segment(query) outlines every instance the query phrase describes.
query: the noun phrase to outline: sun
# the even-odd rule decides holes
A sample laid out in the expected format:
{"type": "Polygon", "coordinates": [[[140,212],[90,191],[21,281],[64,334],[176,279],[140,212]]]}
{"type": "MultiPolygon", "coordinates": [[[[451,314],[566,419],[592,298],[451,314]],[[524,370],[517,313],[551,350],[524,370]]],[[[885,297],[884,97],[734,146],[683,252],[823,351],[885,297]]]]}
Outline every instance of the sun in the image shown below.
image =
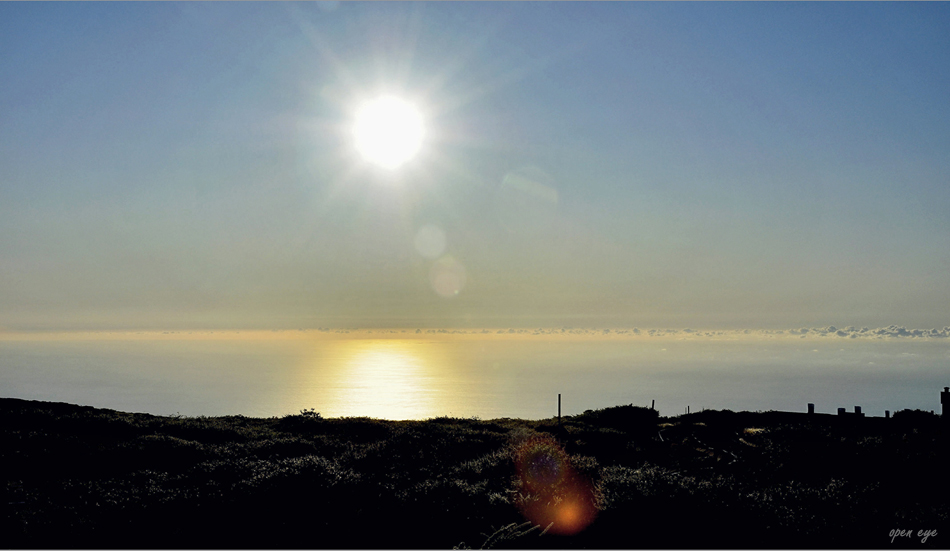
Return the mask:
{"type": "Polygon", "coordinates": [[[409,102],[393,96],[381,96],[362,105],[357,111],[354,129],[356,148],[366,160],[390,170],[397,168],[414,157],[419,150],[424,136],[423,120],[420,111],[409,102]]]}

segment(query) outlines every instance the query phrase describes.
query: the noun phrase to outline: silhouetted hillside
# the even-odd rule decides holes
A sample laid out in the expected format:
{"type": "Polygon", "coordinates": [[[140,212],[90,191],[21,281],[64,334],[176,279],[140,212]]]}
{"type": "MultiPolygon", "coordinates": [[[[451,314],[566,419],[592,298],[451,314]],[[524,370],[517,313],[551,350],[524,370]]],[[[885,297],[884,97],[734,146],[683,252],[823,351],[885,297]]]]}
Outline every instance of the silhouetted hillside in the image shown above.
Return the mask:
{"type": "Polygon", "coordinates": [[[622,406],[540,421],[435,418],[425,421],[389,421],[364,418],[326,419],[313,410],[281,418],[261,419],[234,416],[210,418],[163,417],[53,403],[0,398],[0,466],[5,477],[1,532],[5,547],[58,548],[405,548],[497,547],[550,548],[655,548],[762,547],[767,548],[948,547],[947,434],[936,416],[901,411],[892,419],[840,420],[834,416],[714,411],[661,419],[652,409],[622,406]],[[890,535],[894,529],[914,531],[911,537],[890,535]],[[925,542],[921,530],[937,530],[925,542]]]}

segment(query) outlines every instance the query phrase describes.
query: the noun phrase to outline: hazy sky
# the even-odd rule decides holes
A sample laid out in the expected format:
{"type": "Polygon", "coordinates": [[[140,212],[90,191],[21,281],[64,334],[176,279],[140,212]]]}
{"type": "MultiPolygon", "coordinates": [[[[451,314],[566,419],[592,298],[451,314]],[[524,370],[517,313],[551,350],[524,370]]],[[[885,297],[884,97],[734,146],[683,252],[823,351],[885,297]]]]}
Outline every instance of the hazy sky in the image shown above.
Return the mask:
{"type": "Polygon", "coordinates": [[[948,3],[326,3],[0,3],[0,329],[571,326],[784,327],[827,325],[942,327],[950,323],[950,11],[948,3]],[[358,104],[385,92],[413,101],[423,113],[426,135],[419,155],[393,171],[372,167],[355,150],[351,129],[358,104]]]}

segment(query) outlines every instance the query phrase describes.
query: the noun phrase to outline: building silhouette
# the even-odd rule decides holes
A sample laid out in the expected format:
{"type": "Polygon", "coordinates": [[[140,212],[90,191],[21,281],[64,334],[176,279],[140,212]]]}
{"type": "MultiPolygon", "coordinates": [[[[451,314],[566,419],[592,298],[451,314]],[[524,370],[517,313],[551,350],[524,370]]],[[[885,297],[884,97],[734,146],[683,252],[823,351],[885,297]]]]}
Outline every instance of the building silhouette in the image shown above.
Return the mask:
{"type": "MultiPolygon", "coordinates": [[[[943,421],[950,422],[950,387],[944,387],[940,394],[941,412],[940,416],[943,421]]],[[[855,405],[853,412],[848,412],[846,408],[842,407],[837,407],[837,416],[843,418],[861,418],[865,417],[861,406],[855,405]]],[[[832,414],[815,413],[815,403],[807,403],[807,414],[816,418],[832,416],[832,414]]],[[[890,418],[891,410],[885,410],[884,418],[890,418]]]]}

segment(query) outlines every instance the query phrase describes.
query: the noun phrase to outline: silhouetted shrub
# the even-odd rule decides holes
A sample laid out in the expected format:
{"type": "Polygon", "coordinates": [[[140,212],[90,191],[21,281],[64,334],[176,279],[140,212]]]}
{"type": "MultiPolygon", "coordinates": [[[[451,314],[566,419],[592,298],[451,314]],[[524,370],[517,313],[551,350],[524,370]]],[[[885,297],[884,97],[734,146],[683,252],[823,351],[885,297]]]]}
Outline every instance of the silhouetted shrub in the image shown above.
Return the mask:
{"type": "Polygon", "coordinates": [[[625,431],[648,429],[653,429],[658,421],[659,413],[655,410],[638,406],[633,406],[633,404],[606,408],[598,410],[587,410],[581,415],[574,418],[585,423],[625,431]]]}
{"type": "Polygon", "coordinates": [[[898,426],[905,427],[926,427],[930,428],[938,426],[940,421],[940,417],[931,411],[925,411],[917,409],[913,410],[906,409],[898,411],[893,414],[893,420],[898,426]]]}

